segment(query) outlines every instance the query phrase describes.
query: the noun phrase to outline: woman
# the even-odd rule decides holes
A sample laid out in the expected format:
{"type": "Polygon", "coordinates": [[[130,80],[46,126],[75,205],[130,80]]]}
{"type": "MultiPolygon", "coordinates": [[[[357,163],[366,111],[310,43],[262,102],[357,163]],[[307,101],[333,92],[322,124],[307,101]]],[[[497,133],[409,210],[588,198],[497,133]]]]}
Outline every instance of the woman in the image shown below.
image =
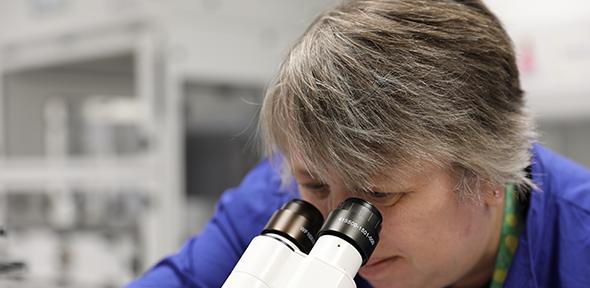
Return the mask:
{"type": "Polygon", "coordinates": [[[274,210],[293,197],[301,197],[318,207],[325,215],[348,196],[362,197],[376,205],[384,217],[380,242],[367,264],[359,271],[358,287],[590,287],[590,172],[536,144],[530,118],[526,112],[511,42],[498,20],[480,1],[348,1],[320,15],[293,47],[264,99],[261,116],[262,131],[271,159],[258,165],[237,189],[227,191],[219,203],[215,215],[201,234],[189,240],[180,252],[163,260],[130,287],[220,287],[252,238],[258,234],[274,210]]]}

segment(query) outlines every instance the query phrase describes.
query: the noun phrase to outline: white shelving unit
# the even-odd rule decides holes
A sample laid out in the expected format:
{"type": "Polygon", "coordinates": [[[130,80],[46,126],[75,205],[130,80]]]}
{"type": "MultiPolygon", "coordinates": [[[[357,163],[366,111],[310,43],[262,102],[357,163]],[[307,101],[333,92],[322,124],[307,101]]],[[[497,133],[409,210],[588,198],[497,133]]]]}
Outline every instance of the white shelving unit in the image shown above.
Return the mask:
{"type": "MultiPolygon", "coordinates": [[[[141,191],[151,204],[141,218],[139,227],[141,243],[136,243],[141,249],[142,261],[140,269],[144,270],[164,255],[177,250],[181,241],[182,227],[180,209],[184,196],[180,156],[180,147],[178,104],[173,98],[162,97],[173,88],[161,79],[171,79],[160,74],[164,69],[158,32],[147,23],[131,22],[89,29],[75,29],[61,33],[53,33],[43,37],[25,38],[0,44],[0,197],[4,197],[7,192],[13,193],[21,191],[43,193],[59,190],[68,192],[78,189],[133,191],[141,191]],[[133,119],[147,145],[140,152],[131,154],[71,155],[68,151],[52,152],[41,144],[41,153],[14,153],[20,144],[10,139],[10,130],[20,126],[11,122],[9,118],[10,100],[7,94],[7,76],[46,70],[70,65],[79,69],[93,69],[97,67],[78,67],[80,63],[100,64],[100,59],[118,58],[121,54],[130,59],[131,67],[125,68],[131,72],[132,102],[134,114],[133,119]]],[[[40,118],[39,111],[19,111],[36,119],[40,118]]],[[[56,82],[58,86],[73,84],[56,82]]],[[[76,95],[66,95],[68,99],[73,99],[76,95]]],[[[31,126],[23,122],[22,128],[31,126]]],[[[94,91],[86,97],[92,98],[94,91]]],[[[29,98],[36,95],[22,95],[29,98]]],[[[60,110],[50,110],[50,114],[60,110]]]]}

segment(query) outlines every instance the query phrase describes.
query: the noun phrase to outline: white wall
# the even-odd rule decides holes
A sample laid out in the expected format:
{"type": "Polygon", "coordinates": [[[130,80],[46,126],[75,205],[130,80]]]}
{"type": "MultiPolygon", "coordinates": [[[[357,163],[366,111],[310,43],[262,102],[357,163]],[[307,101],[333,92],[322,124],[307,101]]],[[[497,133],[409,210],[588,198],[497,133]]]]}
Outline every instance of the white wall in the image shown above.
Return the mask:
{"type": "Polygon", "coordinates": [[[22,1],[0,0],[0,41],[16,42],[47,37],[51,35],[79,31],[91,31],[96,27],[112,26],[132,22],[146,22],[163,32],[165,43],[166,59],[177,65],[182,69],[198,77],[219,78],[235,78],[239,80],[266,81],[272,75],[289,46],[302,31],[313,17],[325,6],[335,2],[334,0],[309,0],[301,1],[279,0],[176,0],[162,1],[118,0],[53,1],[61,4],[51,8],[39,9],[31,3],[36,1],[22,1]]]}
{"type": "Polygon", "coordinates": [[[587,149],[590,142],[590,71],[590,2],[583,0],[565,0],[561,1],[539,0],[484,0],[504,23],[515,44],[521,71],[521,82],[531,108],[539,123],[540,142],[582,164],[590,167],[590,154],[587,149]]]}
{"type": "Polygon", "coordinates": [[[491,10],[495,12],[505,25],[515,44],[521,72],[521,81],[532,109],[539,119],[545,121],[572,121],[590,119],[590,82],[587,75],[590,75],[590,2],[582,0],[566,0],[560,1],[538,0],[486,0],[491,10]]]}

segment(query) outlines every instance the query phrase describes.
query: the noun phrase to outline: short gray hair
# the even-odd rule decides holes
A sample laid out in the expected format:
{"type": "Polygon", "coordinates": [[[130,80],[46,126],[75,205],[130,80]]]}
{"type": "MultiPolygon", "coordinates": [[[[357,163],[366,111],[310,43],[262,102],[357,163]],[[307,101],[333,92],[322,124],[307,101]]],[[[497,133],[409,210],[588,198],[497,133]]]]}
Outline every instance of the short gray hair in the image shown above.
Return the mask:
{"type": "Polygon", "coordinates": [[[442,1],[408,0],[389,1],[368,0],[364,1],[348,1],[320,15],[296,43],[284,61],[272,85],[268,88],[262,107],[260,124],[267,153],[299,154],[306,166],[324,180],[335,171],[347,188],[357,191],[371,189],[371,179],[389,167],[407,167],[426,161],[449,168],[457,178],[457,187],[462,196],[477,196],[483,180],[499,186],[509,182],[522,186],[533,184],[525,177],[524,169],[530,164],[530,149],[535,137],[531,119],[526,111],[511,41],[498,20],[480,1],[442,1]]]}

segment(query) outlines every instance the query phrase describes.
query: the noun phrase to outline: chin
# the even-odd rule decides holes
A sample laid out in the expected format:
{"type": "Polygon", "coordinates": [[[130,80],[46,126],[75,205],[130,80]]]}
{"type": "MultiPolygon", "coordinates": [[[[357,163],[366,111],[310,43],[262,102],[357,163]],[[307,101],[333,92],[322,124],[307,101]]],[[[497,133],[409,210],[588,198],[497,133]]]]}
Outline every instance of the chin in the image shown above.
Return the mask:
{"type": "Polygon", "coordinates": [[[389,281],[383,280],[376,282],[369,281],[369,282],[373,288],[410,288],[415,286],[413,286],[408,285],[408,284],[401,281],[396,281],[393,279],[389,281]]]}
{"type": "Polygon", "coordinates": [[[405,288],[414,287],[420,287],[408,282],[412,277],[408,267],[403,258],[398,256],[399,257],[391,257],[384,261],[383,262],[375,261],[375,264],[367,263],[370,264],[360,269],[359,274],[371,284],[375,288],[394,288],[401,287],[405,288]]]}

